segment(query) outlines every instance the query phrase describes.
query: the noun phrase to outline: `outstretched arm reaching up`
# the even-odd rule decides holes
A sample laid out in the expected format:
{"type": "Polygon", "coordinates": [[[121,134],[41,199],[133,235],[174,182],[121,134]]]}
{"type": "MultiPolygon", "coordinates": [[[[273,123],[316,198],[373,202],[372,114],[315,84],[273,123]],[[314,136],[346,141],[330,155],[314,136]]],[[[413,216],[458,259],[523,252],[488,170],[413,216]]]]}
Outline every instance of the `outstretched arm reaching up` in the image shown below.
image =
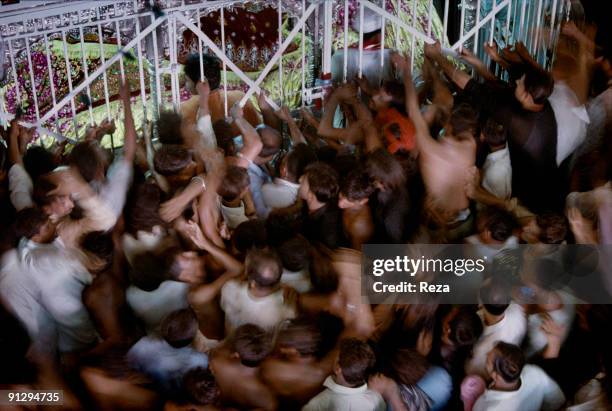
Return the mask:
{"type": "Polygon", "coordinates": [[[466,73],[453,66],[441,52],[441,46],[439,42],[432,44],[424,44],[424,51],[425,55],[437,63],[442,70],[448,77],[452,81],[461,89],[464,89],[471,77],[466,73]]]}

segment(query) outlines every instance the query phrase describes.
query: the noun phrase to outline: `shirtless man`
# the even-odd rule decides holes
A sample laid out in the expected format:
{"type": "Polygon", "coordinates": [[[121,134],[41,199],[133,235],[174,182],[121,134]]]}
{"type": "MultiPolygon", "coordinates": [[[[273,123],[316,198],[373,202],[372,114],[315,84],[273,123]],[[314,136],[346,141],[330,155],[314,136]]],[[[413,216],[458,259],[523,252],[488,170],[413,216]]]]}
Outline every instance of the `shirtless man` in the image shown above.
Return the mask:
{"type": "Polygon", "coordinates": [[[273,410],[277,409],[277,400],[273,393],[263,382],[259,377],[261,363],[273,349],[272,335],[256,325],[246,324],[237,328],[232,338],[225,344],[212,352],[209,366],[216,380],[220,390],[222,402],[235,405],[243,409],[252,409],[273,410]]]}
{"type": "Polygon", "coordinates": [[[289,408],[293,409],[303,405],[318,393],[326,377],[332,372],[334,360],[337,353],[333,351],[322,357],[321,348],[323,337],[321,332],[315,324],[307,320],[298,319],[292,321],[282,329],[277,337],[276,348],[276,355],[268,358],[262,363],[261,370],[262,379],[269,388],[273,390],[283,404],[283,408],[289,408]]]}
{"type": "Polygon", "coordinates": [[[345,234],[349,240],[352,248],[357,250],[361,249],[362,244],[367,243],[373,235],[374,227],[370,207],[368,203],[369,197],[376,190],[373,184],[366,172],[361,172],[356,170],[347,176],[341,187],[338,204],[339,208],[342,209],[342,221],[345,234]]]}
{"type": "Polygon", "coordinates": [[[470,120],[471,114],[466,106],[459,106],[451,116],[450,123],[445,129],[445,135],[437,141],[430,134],[429,129],[421,113],[415,88],[412,79],[409,61],[396,53],[392,59],[396,66],[403,74],[406,97],[407,110],[416,127],[416,142],[419,153],[419,163],[427,194],[427,201],[434,212],[439,215],[439,222],[444,225],[448,225],[462,221],[461,217],[465,218],[464,214],[469,205],[469,200],[462,188],[464,184],[469,168],[475,164],[476,148],[476,142],[473,135],[476,121],[472,124],[470,120]]]}

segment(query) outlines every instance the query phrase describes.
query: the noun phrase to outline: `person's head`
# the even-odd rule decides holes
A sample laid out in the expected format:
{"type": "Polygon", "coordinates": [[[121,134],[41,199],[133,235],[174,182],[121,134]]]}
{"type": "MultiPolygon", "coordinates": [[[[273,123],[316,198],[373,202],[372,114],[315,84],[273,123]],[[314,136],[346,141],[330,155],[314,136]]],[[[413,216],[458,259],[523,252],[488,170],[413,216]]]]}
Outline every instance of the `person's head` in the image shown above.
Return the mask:
{"type": "Polygon", "coordinates": [[[53,154],[42,146],[34,145],[27,149],[23,157],[23,161],[24,167],[30,176],[32,181],[36,181],[40,176],[51,172],[57,167],[53,154]]]}
{"type": "Polygon", "coordinates": [[[490,117],[485,122],[482,129],[481,134],[481,141],[487,144],[492,150],[495,149],[502,148],[506,145],[507,137],[507,132],[504,126],[496,121],[490,117]]]}
{"type": "Polygon", "coordinates": [[[300,178],[299,196],[309,204],[317,204],[326,205],[324,204],[335,202],[337,197],[339,188],[338,181],[338,176],[335,170],[330,166],[321,162],[315,162],[306,167],[304,174],[300,178]]]}
{"type": "Polygon", "coordinates": [[[405,187],[407,181],[405,172],[398,160],[385,149],[379,149],[367,155],[366,164],[366,171],[372,180],[376,188],[383,191],[391,191],[405,187]]]}
{"type": "Polygon", "coordinates": [[[301,231],[302,215],[300,211],[287,208],[283,209],[273,209],[268,216],[265,222],[268,243],[273,246],[277,246],[287,240],[294,237],[296,232],[301,231]]]}
{"type": "Polygon", "coordinates": [[[444,317],[442,327],[442,339],[445,344],[453,346],[457,348],[471,347],[478,339],[482,333],[483,329],[482,321],[475,311],[469,307],[453,308],[450,313],[444,317]]]}
{"type": "Polygon", "coordinates": [[[146,291],[151,291],[157,288],[161,282],[168,280],[180,281],[190,284],[200,284],[203,280],[206,274],[203,260],[197,253],[189,251],[184,251],[178,247],[174,246],[170,246],[160,251],[154,252],[148,251],[137,255],[133,258],[130,276],[136,286],[146,291]]]}
{"type": "Polygon", "coordinates": [[[267,242],[267,237],[265,221],[260,219],[252,219],[241,223],[234,230],[232,234],[231,241],[234,254],[244,256],[252,247],[261,248],[265,246],[267,242]]]}
{"type": "Polygon", "coordinates": [[[532,244],[536,243],[549,244],[561,244],[566,238],[568,230],[568,223],[564,215],[553,213],[544,213],[531,220],[523,229],[522,238],[527,242],[532,244]]]}
{"type": "Polygon", "coordinates": [[[309,164],[314,163],[317,159],[315,152],[311,147],[305,144],[297,144],[293,149],[284,156],[281,162],[280,169],[280,177],[295,183],[298,183],[299,179],[303,174],[305,169],[309,164]]]}
{"type": "Polygon", "coordinates": [[[334,369],[334,373],[336,380],[339,384],[351,387],[356,387],[365,384],[370,373],[375,364],[376,360],[373,350],[366,342],[355,338],[345,338],[340,343],[338,357],[334,369]]]}
{"type": "Polygon", "coordinates": [[[528,69],[523,76],[516,81],[515,97],[525,110],[532,111],[539,111],[543,108],[544,104],[550,95],[552,94],[554,83],[552,76],[548,73],[542,70],[536,69],[528,69]]]}
{"type": "Polygon", "coordinates": [[[86,257],[86,265],[89,271],[93,274],[101,273],[109,269],[112,265],[114,254],[114,246],[112,237],[112,233],[97,231],[96,231],[85,234],[80,240],[80,246],[86,257]]]}
{"type": "Polygon", "coordinates": [[[217,142],[217,146],[223,150],[226,157],[232,156],[236,155],[236,148],[234,140],[235,135],[231,124],[224,119],[220,119],[213,124],[213,128],[217,142]]]}
{"type": "Polygon", "coordinates": [[[217,190],[218,193],[224,201],[234,201],[242,197],[249,188],[249,176],[247,171],[245,168],[231,165],[226,168],[224,177],[221,184],[217,190]]]}
{"type": "MultiPolygon", "coordinates": [[[[213,55],[209,54],[202,54],[201,57],[204,77],[208,80],[211,92],[219,87],[221,79],[221,63],[219,59],[213,55]]],[[[196,86],[197,82],[201,80],[201,73],[200,56],[197,54],[190,54],[187,58],[184,68],[186,88],[191,94],[197,94],[196,86]]]]}
{"type": "Polygon", "coordinates": [[[278,253],[283,266],[287,270],[293,272],[298,272],[307,268],[311,259],[311,247],[309,242],[302,236],[296,236],[281,243],[277,248],[278,253]]]}
{"type": "Polygon", "coordinates": [[[367,203],[369,198],[375,190],[373,182],[365,171],[361,170],[354,170],[344,179],[341,185],[338,203],[339,208],[344,209],[348,209],[356,207],[361,207],[367,203]]]}
{"type": "Polygon", "coordinates": [[[259,326],[252,324],[244,324],[236,329],[232,340],[232,344],[235,355],[240,361],[242,365],[252,368],[258,367],[263,360],[270,354],[273,348],[273,340],[272,335],[259,326]]]}
{"type": "Polygon", "coordinates": [[[414,385],[424,376],[428,369],[429,365],[426,359],[414,349],[408,348],[402,348],[395,351],[389,360],[389,372],[397,382],[406,385],[414,385]]]}
{"type": "Polygon", "coordinates": [[[277,130],[273,128],[268,126],[264,126],[256,131],[258,132],[263,145],[262,149],[255,160],[256,163],[260,164],[264,164],[271,160],[278,153],[282,146],[282,136],[277,130]]]}
{"type": "Polygon", "coordinates": [[[198,330],[198,322],[195,314],[191,308],[186,308],[170,312],[162,321],[160,326],[162,336],[169,345],[175,348],[180,348],[188,346],[192,343],[198,330]]]}
{"type": "Polygon", "coordinates": [[[164,223],[159,214],[159,206],[161,202],[161,189],[155,184],[146,183],[135,186],[130,192],[127,201],[125,211],[125,223],[126,231],[135,235],[138,231],[151,232],[155,226],[163,227],[164,223]]]}
{"type": "Polygon", "coordinates": [[[486,281],[479,290],[479,294],[480,300],[485,311],[485,315],[492,317],[498,317],[504,314],[505,310],[509,307],[511,301],[510,288],[503,282],[494,278],[486,281]]]}
{"type": "Polygon", "coordinates": [[[487,355],[486,370],[489,377],[497,387],[507,387],[516,385],[519,382],[521,373],[525,364],[525,358],[521,349],[515,345],[500,341],[494,347],[487,355]]]}
{"type": "Polygon", "coordinates": [[[566,215],[568,216],[570,223],[570,227],[574,232],[575,228],[575,224],[580,224],[595,230],[598,225],[598,209],[595,197],[591,192],[571,192],[566,199],[566,215]],[[578,212],[569,218],[570,214],[574,211],[578,212]]]}
{"type": "Polygon", "coordinates": [[[182,119],[180,114],[173,110],[161,110],[158,119],[155,123],[158,141],[162,144],[167,145],[180,145],[184,144],[184,139],[182,133],[182,119]]]}
{"type": "Polygon", "coordinates": [[[479,213],[477,221],[477,228],[481,241],[486,244],[499,244],[505,242],[513,233],[513,231],[516,227],[516,223],[512,215],[505,211],[494,207],[491,207],[479,213]]]}
{"type": "Polygon", "coordinates": [[[47,175],[43,175],[36,180],[33,187],[33,192],[32,196],[34,201],[42,210],[46,214],[58,219],[70,214],[74,207],[74,203],[69,195],[59,195],[55,194],[51,195],[50,193],[58,187],[56,186],[47,175]]]}
{"type": "Polygon", "coordinates": [[[55,225],[52,223],[47,214],[40,209],[35,207],[31,207],[20,210],[16,215],[15,220],[15,233],[18,238],[26,238],[38,243],[50,243],[56,236],[55,225]]]}
{"type": "Polygon", "coordinates": [[[446,128],[449,135],[456,139],[461,139],[475,138],[479,133],[478,113],[471,104],[461,103],[453,108],[448,124],[446,128]]]}
{"type": "Polygon", "coordinates": [[[168,182],[172,185],[181,186],[186,184],[194,175],[196,171],[196,164],[193,160],[192,152],[185,147],[178,145],[163,145],[160,149],[155,152],[154,159],[154,165],[155,171],[167,178],[168,182]]]}
{"type": "Polygon", "coordinates": [[[371,98],[370,103],[370,108],[377,111],[390,107],[396,108],[401,112],[405,110],[405,98],[404,87],[402,83],[396,80],[388,80],[383,82],[382,86],[378,90],[371,98]]]}
{"type": "Polygon", "coordinates": [[[106,165],[106,157],[102,149],[96,141],[84,141],[75,145],[69,156],[69,163],[78,169],[81,175],[85,181],[90,182],[94,180],[103,180],[104,178],[106,165]]]}
{"type": "Polygon", "coordinates": [[[312,321],[305,319],[296,319],[292,320],[288,320],[280,329],[276,340],[277,350],[283,355],[289,359],[299,357],[317,357],[321,354],[321,350],[323,341],[323,336],[317,324],[312,321]]]}
{"type": "Polygon", "coordinates": [[[212,373],[209,369],[198,367],[187,371],[183,378],[183,389],[189,402],[194,404],[203,405],[216,405],[220,400],[220,390],[212,373]]]}
{"type": "Polygon", "coordinates": [[[277,252],[270,248],[264,248],[262,249],[251,249],[246,256],[245,265],[245,269],[250,291],[257,297],[262,297],[276,291],[280,285],[280,280],[283,270],[282,264],[277,252]]]}

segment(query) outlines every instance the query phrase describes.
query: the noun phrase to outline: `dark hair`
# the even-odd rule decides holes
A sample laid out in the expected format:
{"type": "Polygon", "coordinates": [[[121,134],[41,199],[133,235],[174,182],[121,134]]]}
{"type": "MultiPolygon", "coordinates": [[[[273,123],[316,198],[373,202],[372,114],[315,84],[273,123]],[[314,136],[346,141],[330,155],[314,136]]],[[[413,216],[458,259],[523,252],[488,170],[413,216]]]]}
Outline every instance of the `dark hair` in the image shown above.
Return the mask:
{"type": "Polygon", "coordinates": [[[210,370],[200,367],[188,370],[183,379],[183,389],[189,401],[202,405],[210,405],[218,403],[220,398],[220,390],[212,373],[210,370]]]}
{"type": "Polygon", "coordinates": [[[294,146],[290,152],[286,154],[286,166],[288,175],[291,177],[292,181],[297,182],[303,174],[306,167],[317,160],[316,154],[312,148],[306,144],[301,143],[294,146]]]}
{"type": "Polygon", "coordinates": [[[400,348],[394,352],[389,362],[390,371],[395,380],[404,385],[416,385],[421,378],[425,375],[429,367],[427,360],[414,349],[408,348],[400,348]]]}
{"type": "Polygon", "coordinates": [[[510,304],[511,300],[511,297],[509,289],[509,285],[504,284],[501,280],[497,280],[493,277],[492,281],[489,281],[482,286],[479,291],[480,299],[486,311],[491,314],[497,316],[503,314],[510,304]]]}
{"type": "Polygon", "coordinates": [[[283,267],[290,271],[296,272],[302,270],[308,266],[311,259],[311,247],[309,242],[302,236],[296,236],[281,243],[277,248],[283,267]]]}
{"type": "Polygon", "coordinates": [[[340,191],[342,195],[351,201],[356,201],[368,198],[372,195],[375,190],[374,185],[369,175],[364,170],[354,170],[343,180],[340,191]]]}
{"type": "Polygon", "coordinates": [[[497,147],[506,144],[507,138],[507,132],[504,126],[496,121],[491,117],[486,120],[482,130],[484,136],[487,144],[492,147],[497,147]]]}
{"type": "Polygon", "coordinates": [[[526,90],[532,97],[535,104],[544,104],[553,91],[554,81],[551,75],[547,72],[543,70],[534,68],[528,68],[525,72],[524,86],[526,90]]]}
{"type": "Polygon", "coordinates": [[[496,352],[493,363],[494,370],[502,377],[504,381],[510,383],[518,381],[523,368],[525,364],[525,358],[523,352],[518,346],[501,341],[499,341],[494,348],[496,352]]]}
{"type": "Polygon", "coordinates": [[[511,236],[513,231],[516,226],[516,223],[513,216],[509,213],[503,210],[492,207],[482,212],[484,215],[483,217],[485,228],[490,231],[492,238],[497,241],[505,241],[511,236]]]}
{"type": "Polygon", "coordinates": [[[198,330],[198,322],[194,311],[190,308],[186,308],[171,312],[161,321],[161,333],[165,341],[174,348],[181,348],[190,345],[195,337],[198,330]]]}
{"type": "Polygon", "coordinates": [[[405,113],[405,88],[402,82],[395,80],[387,80],[382,83],[382,88],[391,98],[390,105],[401,113],[405,113]]]}
{"type": "Polygon", "coordinates": [[[302,218],[301,213],[290,209],[275,209],[270,212],[265,222],[268,239],[268,243],[274,246],[278,245],[294,236],[296,232],[301,230],[302,218]]]}
{"type": "Polygon", "coordinates": [[[41,207],[50,205],[54,201],[56,197],[55,195],[49,195],[49,193],[57,188],[57,185],[52,182],[48,175],[42,175],[34,182],[33,189],[32,198],[37,205],[41,207]]]}
{"type": "Polygon", "coordinates": [[[472,106],[466,103],[461,103],[453,108],[449,121],[452,128],[453,136],[458,137],[463,134],[469,132],[472,136],[476,136],[479,134],[478,113],[472,106]]]}
{"type": "Polygon", "coordinates": [[[338,194],[339,187],[338,184],[338,176],[335,170],[330,166],[321,162],[315,162],[306,167],[304,174],[308,182],[309,189],[316,197],[319,202],[326,203],[335,201],[338,194]]]}
{"type": "Polygon", "coordinates": [[[379,182],[389,190],[393,190],[405,187],[407,181],[405,172],[398,160],[385,149],[384,148],[380,148],[369,154],[366,160],[366,170],[371,179],[379,182]]]}
{"type": "Polygon", "coordinates": [[[279,284],[283,269],[280,259],[277,252],[270,248],[259,249],[253,248],[248,253],[245,262],[245,271],[249,281],[254,281],[258,286],[265,287],[272,287],[279,284]]]}
{"type": "Polygon", "coordinates": [[[282,136],[276,129],[266,126],[258,130],[259,135],[263,144],[262,148],[259,154],[260,157],[268,157],[277,153],[280,149],[282,145],[282,136]]]}
{"type": "Polygon", "coordinates": [[[106,270],[112,265],[114,254],[114,247],[112,233],[100,231],[86,233],[80,240],[80,245],[83,250],[96,256],[104,262],[104,267],[99,270],[100,272],[106,270]]]}
{"type": "Polygon", "coordinates": [[[24,167],[30,176],[33,182],[43,175],[51,172],[57,167],[53,154],[42,146],[31,146],[26,151],[23,157],[23,161],[24,167]]]}
{"type": "Polygon", "coordinates": [[[451,330],[449,338],[452,341],[460,347],[472,346],[479,338],[483,331],[482,320],[475,311],[468,307],[461,307],[449,323],[451,330]]]}
{"type": "Polygon", "coordinates": [[[69,163],[77,168],[85,181],[89,182],[95,179],[97,171],[105,165],[97,142],[93,141],[84,141],[75,145],[69,156],[69,163]]]}
{"type": "Polygon", "coordinates": [[[352,386],[356,386],[365,384],[369,374],[375,363],[375,356],[373,351],[369,345],[365,342],[355,338],[346,338],[340,342],[338,359],[338,363],[345,381],[352,386]]]}
{"type": "Polygon", "coordinates": [[[29,239],[38,234],[41,228],[48,220],[48,216],[41,210],[36,207],[30,207],[20,210],[15,217],[15,233],[18,238],[24,237],[29,239]]]}
{"type": "Polygon", "coordinates": [[[295,319],[286,322],[281,328],[277,337],[277,346],[282,347],[294,348],[301,356],[320,356],[322,346],[323,336],[317,324],[307,319],[295,319]]]}
{"type": "MultiPolygon", "coordinates": [[[[218,89],[221,81],[221,64],[219,59],[213,55],[203,53],[201,56],[204,74],[209,83],[211,91],[212,90],[218,89]]],[[[188,56],[184,68],[185,76],[187,76],[195,83],[201,80],[200,63],[200,57],[194,53],[188,56]]]]}
{"type": "Polygon", "coordinates": [[[223,150],[226,157],[235,155],[236,151],[234,140],[234,134],[232,126],[224,119],[220,119],[213,124],[213,128],[217,142],[217,146],[223,150]]]}
{"type": "Polygon", "coordinates": [[[131,281],[139,288],[146,291],[152,291],[158,288],[162,281],[176,279],[180,271],[176,259],[177,255],[183,250],[177,247],[171,246],[159,252],[147,251],[134,256],[129,274],[131,281]]]}
{"type": "Polygon", "coordinates": [[[564,215],[552,213],[547,213],[536,216],[536,224],[540,227],[541,231],[539,238],[540,241],[547,244],[559,244],[565,241],[568,230],[568,223],[564,215]]]}
{"type": "Polygon", "coordinates": [[[272,335],[267,332],[262,328],[253,324],[244,324],[236,329],[233,338],[233,349],[239,354],[241,362],[244,366],[251,367],[256,367],[271,353],[273,346],[272,335]]]}
{"type": "Polygon", "coordinates": [[[192,153],[186,148],[179,145],[164,145],[158,150],[157,150],[154,156],[154,166],[156,171],[161,175],[168,176],[177,174],[190,164],[192,160],[192,153]]]}
{"type": "Polygon", "coordinates": [[[156,226],[164,226],[165,224],[159,214],[159,208],[161,201],[161,189],[155,184],[146,183],[134,186],[130,193],[126,204],[125,213],[125,219],[126,231],[135,234],[140,230],[150,232],[156,226]]]}
{"type": "Polygon", "coordinates": [[[226,201],[232,201],[237,199],[246,188],[248,188],[250,182],[248,173],[245,168],[231,165],[226,168],[226,171],[222,182],[216,192],[226,201]]]}
{"type": "Polygon", "coordinates": [[[235,248],[241,253],[245,253],[253,247],[265,247],[267,239],[265,221],[260,219],[251,219],[253,220],[248,220],[238,225],[234,230],[232,234],[232,242],[235,248]]]}
{"type": "Polygon", "coordinates": [[[173,110],[161,110],[158,119],[155,123],[157,133],[157,137],[160,143],[163,144],[179,145],[184,144],[184,139],[181,132],[181,127],[182,119],[180,114],[173,110]]]}

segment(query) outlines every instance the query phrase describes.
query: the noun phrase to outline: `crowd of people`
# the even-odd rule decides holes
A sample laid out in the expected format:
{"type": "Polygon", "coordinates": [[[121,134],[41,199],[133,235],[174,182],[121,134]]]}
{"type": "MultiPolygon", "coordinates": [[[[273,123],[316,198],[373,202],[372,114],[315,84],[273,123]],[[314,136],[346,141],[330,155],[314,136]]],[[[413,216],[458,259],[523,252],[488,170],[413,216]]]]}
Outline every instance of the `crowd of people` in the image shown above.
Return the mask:
{"type": "MultiPolygon", "coordinates": [[[[526,289],[541,298],[527,302],[490,281],[483,281],[480,305],[414,304],[368,304],[361,294],[361,250],[363,244],[472,244],[489,254],[515,245],[612,244],[612,156],[610,64],[585,29],[564,25],[552,71],[542,70],[520,42],[501,51],[493,44],[484,45],[492,64],[485,64],[464,48],[461,63],[442,54],[439,43],[425,45],[425,62],[419,70],[423,85],[416,89],[409,58],[396,51],[391,58],[396,77],[375,88],[364,78],[337,85],[325,99],[323,110],[273,110],[264,92],[241,108],[239,91],[227,94],[231,118],[225,117],[219,60],[206,56],[191,56],[184,67],[185,86],[193,95],[178,112],[164,111],[138,135],[131,113],[129,85],[121,85],[125,130],[124,147],[114,152],[100,146],[101,137],[114,131],[113,120],[88,128],[85,139],[72,146],[62,143],[48,149],[31,142],[33,133],[14,120],[2,134],[7,146],[0,145],[2,227],[0,281],[0,386],[4,389],[63,389],[63,409],[110,410],[357,410],[361,411],[494,410],[609,410],[612,406],[612,309],[606,305],[575,304],[565,294],[544,288],[545,272],[525,279],[526,289]]],[[[605,276],[600,286],[612,296],[612,281],[605,276]]]]}

